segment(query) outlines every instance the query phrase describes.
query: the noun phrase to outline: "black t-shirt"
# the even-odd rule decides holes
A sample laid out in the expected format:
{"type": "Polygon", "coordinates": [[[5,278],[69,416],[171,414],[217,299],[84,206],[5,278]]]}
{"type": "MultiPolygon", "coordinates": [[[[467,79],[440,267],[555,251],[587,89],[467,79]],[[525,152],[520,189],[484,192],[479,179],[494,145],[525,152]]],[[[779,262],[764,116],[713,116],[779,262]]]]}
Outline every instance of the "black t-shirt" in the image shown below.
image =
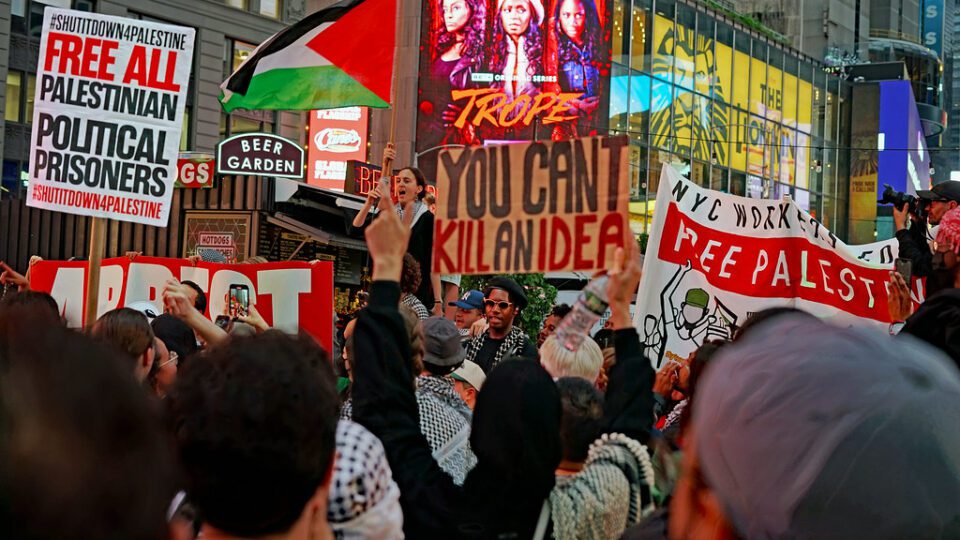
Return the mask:
{"type": "MultiPolygon", "coordinates": [[[[488,334],[481,348],[477,352],[473,361],[479,365],[483,370],[485,374],[489,374],[489,372],[493,367],[494,358],[498,350],[506,339],[493,339],[488,334]]],[[[536,359],[538,352],[535,346],[528,337],[525,336],[521,356],[525,358],[536,359]]],[[[501,357],[502,360],[513,354],[513,351],[506,351],[501,357]]]]}

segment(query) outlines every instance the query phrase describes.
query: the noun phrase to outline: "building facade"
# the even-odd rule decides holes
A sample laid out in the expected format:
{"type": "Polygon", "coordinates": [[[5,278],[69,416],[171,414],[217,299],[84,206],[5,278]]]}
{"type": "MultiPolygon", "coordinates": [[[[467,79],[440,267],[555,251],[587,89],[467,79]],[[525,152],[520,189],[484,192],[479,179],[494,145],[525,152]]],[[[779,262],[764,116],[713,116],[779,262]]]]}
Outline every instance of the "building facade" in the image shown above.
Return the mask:
{"type": "MultiPolygon", "coordinates": [[[[274,132],[302,143],[304,136],[304,114],[263,111],[238,111],[226,116],[218,101],[220,83],[251,53],[255,46],[291,22],[303,17],[312,7],[304,0],[41,0],[0,0],[0,75],[7,83],[0,86],[0,105],[3,109],[0,148],[3,158],[0,199],[0,258],[23,269],[31,255],[60,259],[87,256],[87,217],[39,210],[25,206],[29,145],[37,65],[44,10],[49,6],[68,8],[196,28],[193,64],[185,111],[180,150],[212,153],[220,140],[238,133],[257,131],[274,132]]],[[[106,256],[118,256],[127,251],[139,251],[150,255],[177,257],[188,255],[195,243],[190,236],[198,231],[228,232],[235,237],[238,259],[256,254],[258,225],[273,203],[274,180],[260,177],[230,176],[219,178],[211,189],[175,189],[170,221],[164,228],[109,221],[106,256]]]]}

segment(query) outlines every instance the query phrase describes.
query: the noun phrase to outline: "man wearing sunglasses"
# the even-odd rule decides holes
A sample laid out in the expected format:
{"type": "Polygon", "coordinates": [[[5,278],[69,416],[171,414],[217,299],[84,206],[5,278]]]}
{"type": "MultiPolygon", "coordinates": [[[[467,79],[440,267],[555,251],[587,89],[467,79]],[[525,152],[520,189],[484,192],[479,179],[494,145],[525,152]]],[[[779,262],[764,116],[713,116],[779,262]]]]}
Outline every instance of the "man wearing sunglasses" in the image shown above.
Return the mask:
{"type": "Polygon", "coordinates": [[[488,326],[487,330],[472,341],[467,348],[467,359],[479,365],[486,375],[505,358],[512,355],[527,358],[537,358],[537,349],[522,329],[513,325],[515,319],[528,302],[523,288],[512,279],[503,276],[491,279],[484,291],[484,312],[488,326]]]}

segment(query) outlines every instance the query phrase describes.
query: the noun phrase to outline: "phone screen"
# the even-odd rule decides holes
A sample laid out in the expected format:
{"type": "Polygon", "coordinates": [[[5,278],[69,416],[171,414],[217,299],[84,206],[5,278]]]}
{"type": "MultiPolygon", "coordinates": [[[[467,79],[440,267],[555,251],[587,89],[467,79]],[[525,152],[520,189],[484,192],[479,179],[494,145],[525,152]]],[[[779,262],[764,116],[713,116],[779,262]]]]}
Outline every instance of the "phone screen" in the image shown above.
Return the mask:
{"type": "Polygon", "coordinates": [[[911,287],[912,269],[912,261],[908,259],[898,258],[895,261],[895,268],[896,272],[900,274],[903,278],[906,283],[907,287],[911,287]]]}
{"type": "Polygon", "coordinates": [[[229,298],[229,308],[230,316],[234,318],[239,317],[243,317],[248,314],[249,306],[249,288],[245,285],[232,284],[229,289],[230,293],[229,298]]]}

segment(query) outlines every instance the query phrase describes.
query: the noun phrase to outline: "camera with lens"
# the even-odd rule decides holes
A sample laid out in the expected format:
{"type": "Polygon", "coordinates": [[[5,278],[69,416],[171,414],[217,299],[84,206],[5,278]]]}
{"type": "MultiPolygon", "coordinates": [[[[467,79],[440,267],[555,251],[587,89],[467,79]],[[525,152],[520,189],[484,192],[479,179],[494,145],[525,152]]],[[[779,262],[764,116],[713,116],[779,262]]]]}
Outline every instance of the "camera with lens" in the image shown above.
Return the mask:
{"type": "Polygon", "coordinates": [[[909,212],[919,218],[923,218],[926,210],[926,206],[922,200],[915,196],[896,191],[888,184],[884,184],[884,190],[877,204],[891,204],[900,211],[906,206],[909,212]]]}

